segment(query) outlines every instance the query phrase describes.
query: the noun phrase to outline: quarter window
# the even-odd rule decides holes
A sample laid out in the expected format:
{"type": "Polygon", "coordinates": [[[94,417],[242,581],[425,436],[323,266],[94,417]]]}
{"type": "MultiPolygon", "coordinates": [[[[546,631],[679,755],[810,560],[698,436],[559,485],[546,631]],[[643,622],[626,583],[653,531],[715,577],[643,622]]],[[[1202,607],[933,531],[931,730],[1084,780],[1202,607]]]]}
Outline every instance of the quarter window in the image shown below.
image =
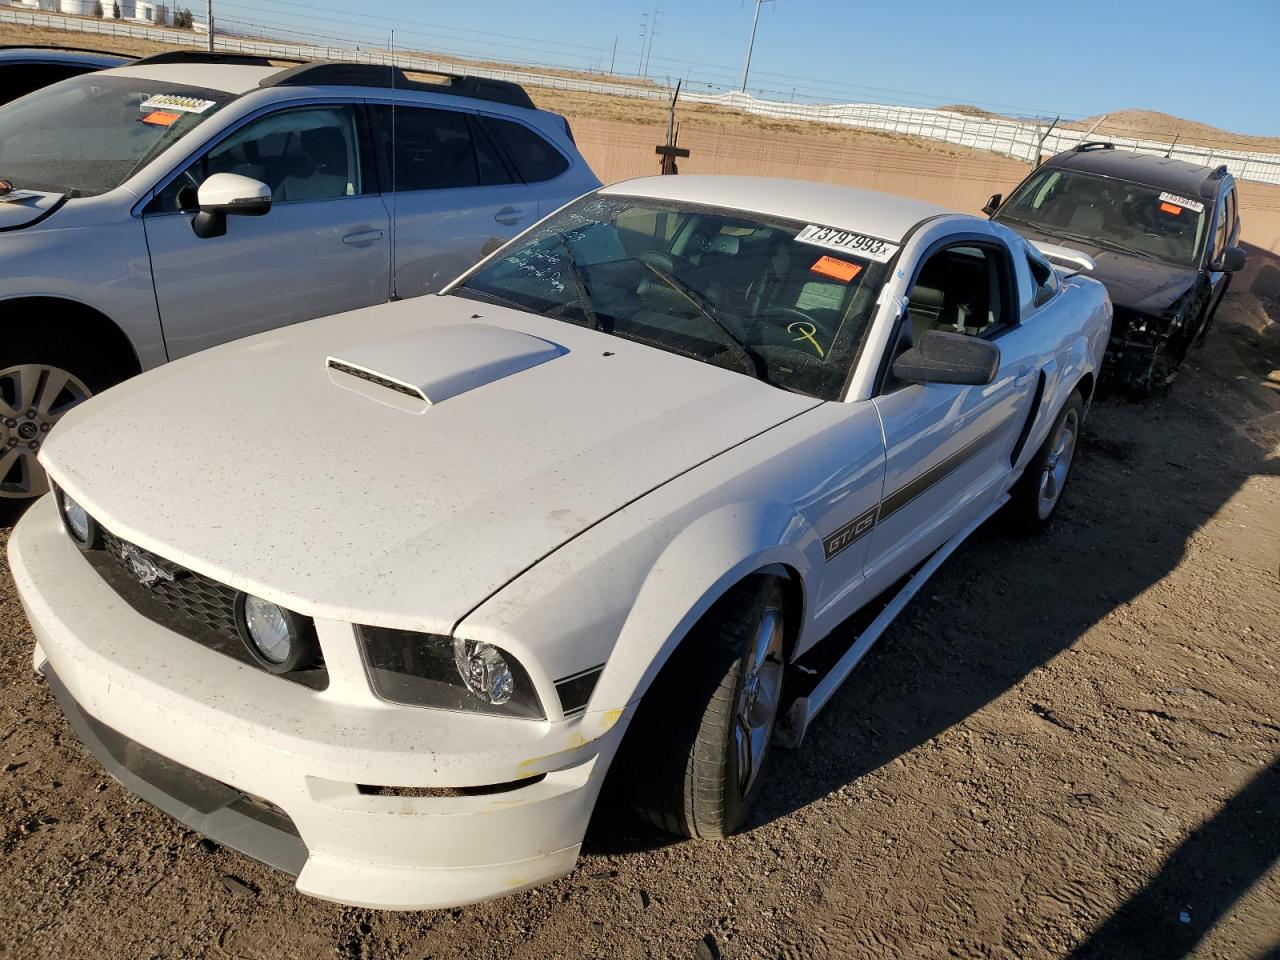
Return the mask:
{"type": "Polygon", "coordinates": [[[527,183],[544,182],[560,176],[570,165],[564,155],[545,139],[523,124],[489,117],[481,118],[481,124],[512,160],[521,178],[527,183]]]}
{"type": "Polygon", "coordinates": [[[1055,295],[1059,288],[1059,283],[1056,272],[1050,265],[1032,254],[1028,253],[1028,265],[1034,286],[1033,305],[1038,307],[1049,301],[1055,295]]]}

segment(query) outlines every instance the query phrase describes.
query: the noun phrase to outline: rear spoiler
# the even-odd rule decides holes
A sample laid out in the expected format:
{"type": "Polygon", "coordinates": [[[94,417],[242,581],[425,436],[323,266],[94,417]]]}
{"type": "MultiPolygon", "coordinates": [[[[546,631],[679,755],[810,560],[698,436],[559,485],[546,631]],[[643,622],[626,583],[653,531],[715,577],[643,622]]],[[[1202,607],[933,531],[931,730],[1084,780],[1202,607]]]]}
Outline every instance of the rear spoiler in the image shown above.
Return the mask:
{"type": "Polygon", "coordinates": [[[1035,247],[1050,263],[1067,277],[1072,276],[1086,270],[1091,271],[1096,270],[1096,262],[1088,255],[1075,249],[1039,241],[1032,241],[1035,247]]]}

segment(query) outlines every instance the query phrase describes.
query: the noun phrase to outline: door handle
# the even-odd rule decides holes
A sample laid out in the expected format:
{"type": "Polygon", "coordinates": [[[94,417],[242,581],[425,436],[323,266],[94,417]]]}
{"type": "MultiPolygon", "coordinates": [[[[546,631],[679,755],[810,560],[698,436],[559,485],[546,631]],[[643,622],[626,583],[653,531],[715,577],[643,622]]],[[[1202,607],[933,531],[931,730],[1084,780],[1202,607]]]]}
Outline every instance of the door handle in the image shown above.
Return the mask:
{"type": "Polygon", "coordinates": [[[1015,379],[1015,386],[1021,387],[1026,385],[1032,379],[1036,372],[1034,367],[1023,367],[1018,373],[1015,379]]]}
{"type": "Polygon", "coordinates": [[[382,238],[384,234],[382,230],[373,229],[355,232],[346,235],[341,238],[344,244],[355,246],[366,246],[382,238]]]}
{"type": "Polygon", "coordinates": [[[525,218],[525,212],[521,209],[509,206],[501,209],[495,214],[494,221],[508,226],[515,225],[525,218]]]}

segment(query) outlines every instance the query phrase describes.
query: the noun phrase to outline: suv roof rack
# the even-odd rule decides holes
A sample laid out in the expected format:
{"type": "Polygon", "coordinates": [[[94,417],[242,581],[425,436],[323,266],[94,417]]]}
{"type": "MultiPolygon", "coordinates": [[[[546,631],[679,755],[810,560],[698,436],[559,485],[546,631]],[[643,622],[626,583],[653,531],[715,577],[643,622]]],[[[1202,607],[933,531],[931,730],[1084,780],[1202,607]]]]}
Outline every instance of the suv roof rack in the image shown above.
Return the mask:
{"type": "Polygon", "coordinates": [[[1227,175],[1229,171],[1226,164],[1221,164],[1210,172],[1208,179],[1216,180],[1221,179],[1227,175]]]}
{"type": "Polygon", "coordinates": [[[1115,150],[1115,144],[1107,141],[1090,141],[1078,144],[1073,148],[1075,152],[1082,152],[1099,149],[1108,150],[1115,150]]]}
{"type": "Polygon", "coordinates": [[[371,87],[463,96],[521,107],[535,109],[534,103],[521,85],[514,82],[436,71],[418,71],[448,78],[444,84],[411,80],[401,68],[388,65],[341,62],[314,62],[285,69],[260,81],[260,87],[327,85],[371,87]]]}
{"type": "Polygon", "coordinates": [[[155,54],[136,60],[133,65],[192,64],[206,63],[211,64],[223,64],[257,66],[271,66],[275,65],[272,61],[287,61],[292,62],[291,58],[281,57],[271,57],[234,53],[227,53],[192,50],[176,50],[155,54]]]}

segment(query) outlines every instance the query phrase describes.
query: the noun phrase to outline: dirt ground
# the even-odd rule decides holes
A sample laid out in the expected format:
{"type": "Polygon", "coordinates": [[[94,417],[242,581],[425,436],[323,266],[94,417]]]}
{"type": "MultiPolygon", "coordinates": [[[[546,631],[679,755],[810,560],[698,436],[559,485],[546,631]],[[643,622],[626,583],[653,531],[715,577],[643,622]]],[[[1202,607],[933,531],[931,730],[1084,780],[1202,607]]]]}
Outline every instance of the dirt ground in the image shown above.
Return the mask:
{"type": "Polygon", "coordinates": [[[208,842],[121,790],[80,746],[28,662],[32,641],[6,569],[0,589],[0,955],[7,958],[351,958],[742,957],[1237,958],[1280,958],[1280,569],[1280,328],[1252,297],[1234,296],[1169,397],[1142,406],[1106,396],[1096,402],[1058,521],[1035,541],[1014,541],[986,528],[960,550],[873,650],[797,751],[777,751],[761,806],[748,831],[724,843],[672,842],[607,802],[590,829],[579,868],[564,880],[505,900],[451,911],[396,915],[344,908],[300,897],[286,877],[208,842]]]}

